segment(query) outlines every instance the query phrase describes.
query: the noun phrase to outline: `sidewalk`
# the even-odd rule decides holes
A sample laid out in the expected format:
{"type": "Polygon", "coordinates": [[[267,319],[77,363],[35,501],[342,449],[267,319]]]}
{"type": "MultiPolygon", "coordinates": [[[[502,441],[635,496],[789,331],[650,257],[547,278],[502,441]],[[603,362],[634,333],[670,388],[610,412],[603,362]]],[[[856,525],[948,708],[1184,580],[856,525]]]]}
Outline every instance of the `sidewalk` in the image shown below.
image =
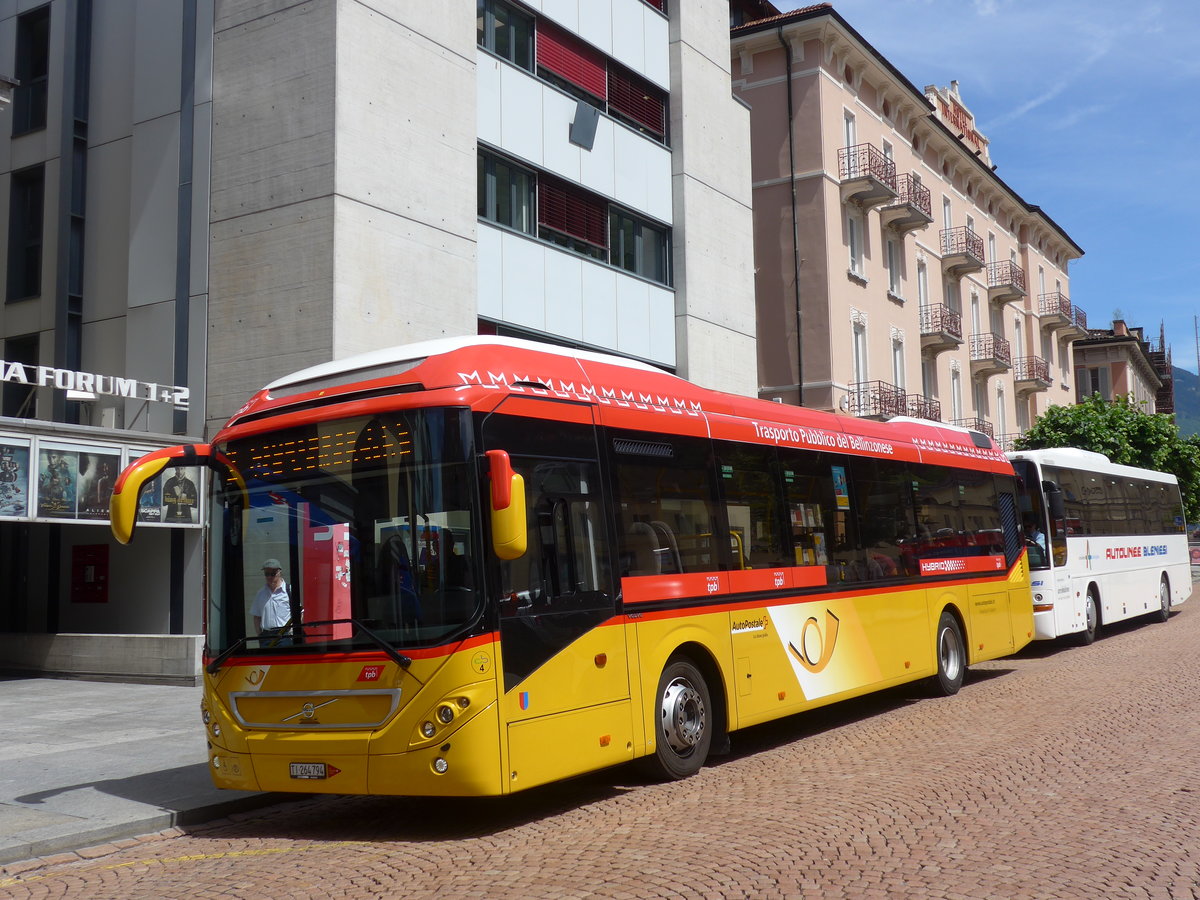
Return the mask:
{"type": "Polygon", "coordinates": [[[71,850],[187,824],[203,822],[279,799],[277,795],[218,790],[212,784],[207,769],[205,735],[198,711],[203,688],[34,678],[0,678],[0,864],[71,850]]]}

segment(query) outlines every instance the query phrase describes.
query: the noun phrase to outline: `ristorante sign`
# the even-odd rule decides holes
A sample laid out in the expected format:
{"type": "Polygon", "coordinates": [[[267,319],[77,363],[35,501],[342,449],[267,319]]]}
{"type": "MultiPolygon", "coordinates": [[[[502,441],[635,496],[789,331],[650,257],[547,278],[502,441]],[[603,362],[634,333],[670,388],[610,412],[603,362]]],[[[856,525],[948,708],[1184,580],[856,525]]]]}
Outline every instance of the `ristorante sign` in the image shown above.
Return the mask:
{"type": "Polygon", "coordinates": [[[185,410],[189,408],[190,390],[184,387],[142,381],[135,379],[36,365],[30,365],[0,360],[0,382],[52,388],[89,394],[95,394],[172,404],[178,409],[185,410]]]}

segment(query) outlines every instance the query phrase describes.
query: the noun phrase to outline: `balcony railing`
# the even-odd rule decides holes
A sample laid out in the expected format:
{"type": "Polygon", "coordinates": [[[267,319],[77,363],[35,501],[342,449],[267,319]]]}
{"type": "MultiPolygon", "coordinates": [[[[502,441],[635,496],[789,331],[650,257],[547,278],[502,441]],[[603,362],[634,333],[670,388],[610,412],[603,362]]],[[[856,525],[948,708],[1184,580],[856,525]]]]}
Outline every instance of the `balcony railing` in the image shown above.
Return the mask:
{"type": "Polygon", "coordinates": [[[938,400],[910,393],[906,398],[906,416],[937,422],[941,422],[941,408],[938,400]]]}
{"type": "Polygon", "coordinates": [[[1009,432],[998,435],[993,435],[993,439],[998,446],[1003,451],[1013,451],[1016,440],[1024,435],[1022,432],[1009,432]]]}
{"type": "Polygon", "coordinates": [[[880,209],[881,224],[885,225],[902,234],[932,223],[932,208],[930,191],[919,180],[914,174],[902,173],[897,176],[896,183],[897,197],[880,209]]]}
{"type": "Polygon", "coordinates": [[[866,143],[839,149],[838,154],[842,202],[854,202],[866,208],[893,200],[897,194],[896,164],[873,145],[866,143]]]}
{"type": "Polygon", "coordinates": [[[902,388],[882,381],[852,382],[848,387],[849,392],[847,411],[853,415],[863,417],[889,418],[894,416],[905,415],[907,407],[906,396],[902,388]]]}
{"type": "Polygon", "coordinates": [[[988,264],[987,269],[989,297],[993,302],[1004,303],[1024,297],[1027,293],[1026,286],[1026,274],[1022,267],[1011,261],[995,261],[988,264]]]}
{"type": "Polygon", "coordinates": [[[966,226],[957,228],[943,229],[940,234],[943,269],[949,274],[955,277],[984,269],[984,243],[982,237],[966,226]]]}
{"type": "Polygon", "coordinates": [[[1045,390],[1052,384],[1048,361],[1036,355],[1016,358],[1013,363],[1014,380],[1019,391],[1026,391],[1045,390]]]}
{"type": "Polygon", "coordinates": [[[972,375],[977,377],[990,375],[1006,371],[1011,367],[1011,351],[1009,341],[994,333],[971,334],[970,343],[970,355],[972,375]]]}
{"type": "Polygon", "coordinates": [[[1059,291],[1040,294],[1038,300],[1038,312],[1042,327],[1051,330],[1067,327],[1071,325],[1073,312],[1072,305],[1069,299],[1059,291]]]}
{"type": "Polygon", "coordinates": [[[920,328],[922,348],[936,353],[960,346],[963,338],[961,319],[961,315],[943,304],[920,306],[920,328]]]}
{"type": "Polygon", "coordinates": [[[994,430],[992,424],[976,416],[971,418],[962,418],[953,420],[950,424],[982,433],[994,438],[994,430]]]}
{"type": "Polygon", "coordinates": [[[1085,311],[1077,306],[1072,309],[1072,324],[1076,331],[1081,336],[1086,336],[1088,332],[1087,316],[1085,311]]]}

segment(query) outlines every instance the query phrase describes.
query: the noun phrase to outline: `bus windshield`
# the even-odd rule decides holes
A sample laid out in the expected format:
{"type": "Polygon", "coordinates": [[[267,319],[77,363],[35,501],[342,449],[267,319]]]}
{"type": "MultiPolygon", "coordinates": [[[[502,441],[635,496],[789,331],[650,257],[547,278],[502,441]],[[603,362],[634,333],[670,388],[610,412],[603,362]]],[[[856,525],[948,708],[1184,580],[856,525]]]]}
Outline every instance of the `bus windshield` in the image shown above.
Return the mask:
{"type": "Polygon", "coordinates": [[[478,497],[469,412],[463,409],[426,409],[320,422],[234,440],[221,448],[246,487],[216,479],[211,501],[207,646],[209,654],[335,651],[439,644],[471,623],[478,611],[478,497]]]}

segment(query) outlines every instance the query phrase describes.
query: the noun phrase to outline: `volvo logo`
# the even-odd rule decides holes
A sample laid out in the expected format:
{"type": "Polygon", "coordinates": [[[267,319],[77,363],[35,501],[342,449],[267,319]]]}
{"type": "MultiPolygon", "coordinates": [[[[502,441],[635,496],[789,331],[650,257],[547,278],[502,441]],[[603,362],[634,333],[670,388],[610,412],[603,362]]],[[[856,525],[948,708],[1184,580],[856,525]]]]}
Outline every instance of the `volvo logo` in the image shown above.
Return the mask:
{"type": "Polygon", "coordinates": [[[300,711],[284,718],[282,722],[289,722],[296,719],[301,719],[306,723],[314,722],[316,710],[336,702],[340,698],[333,698],[319,704],[315,704],[310,701],[303,704],[300,711]]]}

